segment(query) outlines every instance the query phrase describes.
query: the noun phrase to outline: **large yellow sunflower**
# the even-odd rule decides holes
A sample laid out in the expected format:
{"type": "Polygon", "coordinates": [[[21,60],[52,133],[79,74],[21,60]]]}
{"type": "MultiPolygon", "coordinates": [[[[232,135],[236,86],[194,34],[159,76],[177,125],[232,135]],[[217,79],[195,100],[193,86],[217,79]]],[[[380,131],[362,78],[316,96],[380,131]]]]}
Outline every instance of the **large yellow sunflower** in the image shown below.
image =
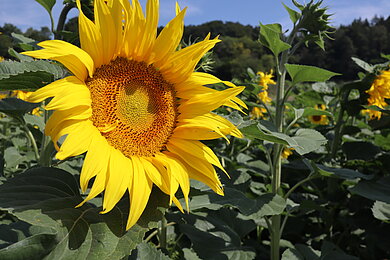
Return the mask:
{"type": "MultiPolygon", "coordinates": [[[[388,71],[381,71],[380,75],[377,76],[371,86],[370,89],[365,92],[369,94],[369,98],[367,100],[368,105],[373,105],[383,109],[384,108],[389,105],[386,101],[386,99],[390,99],[390,70],[386,70],[388,71]]],[[[370,119],[376,119],[374,118],[380,119],[382,115],[382,112],[369,109],[365,109],[367,110],[363,110],[363,113],[367,113],[369,115],[370,119]]]]}
{"type": "Polygon", "coordinates": [[[92,188],[82,204],[104,191],[103,213],[110,211],[128,190],[130,197],[130,212],[127,224],[127,230],[136,223],[145,208],[154,184],[170,196],[170,200],[183,210],[175,195],[180,186],[188,208],[189,178],[204,182],[217,193],[223,195],[222,186],[213,165],[225,171],[212,150],[199,141],[224,137],[229,134],[238,137],[242,136],[240,132],[232,123],[211,111],[223,105],[240,110],[239,105],[246,107],[236,96],[244,89],[227,82],[227,89],[220,92],[205,85],[223,82],[217,78],[206,73],[194,72],[194,68],[203,55],[219,42],[218,38],[210,39],[210,34],[202,41],[177,51],[183,32],[183,20],[185,12],[176,5],[176,16],[157,36],[159,0],[149,0],[146,4],[146,17],[138,0],[134,0],[131,4],[126,0],[94,0],[94,23],[83,14],[79,0],[77,0],[81,49],[64,41],[54,40],[44,41],[39,44],[43,49],[23,53],[36,58],[56,60],[66,66],[73,75],[49,84],[29,96],[29,102],[40,102],[53,96],[46,109],[55,111],[47,122],[45,133],[52,138],[57,150],[56,158],[60,160],[86,152],[80,179],[81,189],[85,192],[91,179],[95,177],[92,188]],[[59,144],[59,138],[66,135],[64,142],[59,144]]]}

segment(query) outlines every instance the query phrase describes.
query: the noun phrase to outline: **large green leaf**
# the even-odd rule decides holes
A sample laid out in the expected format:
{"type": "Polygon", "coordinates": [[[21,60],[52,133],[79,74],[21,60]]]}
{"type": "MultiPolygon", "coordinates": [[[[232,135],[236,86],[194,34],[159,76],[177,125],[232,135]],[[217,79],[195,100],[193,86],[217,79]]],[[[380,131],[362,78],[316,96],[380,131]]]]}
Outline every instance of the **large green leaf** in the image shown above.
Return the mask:
{"type": "Polygon", "coordinates": [[[296,141],[297,145],[293,148],[300,154],[302,155],[316,150],[322,146],[323,145],[327,143],[327,139],[321,134],[317,131],[313,129],[298,129],[297,133],[291,138],[296,141]]]}
{"type": "Polygon", "coordinates": [[[209,211],[206,213],[201,212],[201,213],[185,215],[181,214],[171,214],[167,216],[168,220],[177,223],[179,231],[188,237],[192,243],[191,247],[201,259],[235,259],[239,260],[244,259],[254,259],[255,255],[254,249],[250,247],[242,245],[241,241],[242,237],[246,235],[257,227],[252,220],[243,219],[237,212],[227,209],[222,209],[219,211],[209,211]]]}
{"type": "Polygon", "coordinates": [[[0,63],[0,79],[9,78],[16,75],[27,72],[45,72],[53,75],[55,80],[61,78],[65,76],[66,72],[61,66],[51,62],[43,60],[39,60],[20,62],[8,60],[0,63]]]}
{"type": "Polygon", "coordinates": [[[245,126],[243,126],[240,130],[244,135],[246,137],[250,139],[258,139],[267,141],[280,144],[286,145],[291,147],[296,148],[298,145],[294,139],[287,135],[276,131],[273,131],[263,125],[264,124],[258,123],[252,123],[252,124],[245,126]]]}
{"type": "Polygon", "coordinates": [[[15,117],[19,117],[39,106],[40,105],[35,103],[31,103],[15,98],[6,98],[0,100],[0,112],[2,112],[11,116],[15,117]]]}
{"type": "Polygon", "coordinates": [[[367,198],[372,200],[376,200],[388,203],[390,203],[390,177],[388,176],[375,181],[362,181],[360,182],[355,186],[351,188],[350,189],[351,192],[367,198]]]}
{"type": "MultiPolygon", "coordinates": [[[[101,207],[97,207],[93,204],[87,203],[81,207],[75,208],[82,200],[77,183],[72,174],[59,169],[43,167],[31,169],[11,179],[0,186],[0,209],[6,210],[21,220],[36,226],[41,226],[53,231],[49,233],[55,235],[58,242],[48,255],[43,259],[119,259],[130,254],[137,244],[141,242],[148,228],[157,227],[157,221],[161,218],[162,214],[156,207],[166,206],[167,198],[158,192],[151,197],[148,205],[139,222],[125,233],[125,226],[127,219],[129,203],[125,196],[108,214],[99,214],[101,207]]],[[[7,252],[7,248],[0,250],[0,259],[7,252]]]]}
{"type": "Polygon", "coordinates": [[[2,260],[22,260],[26,259],[35,260],[40,260],[52,250],[58,242],[56,239],[56,235],[52,234],[39,234],[24,239],[14,244],[9,246],[3,250],[0,250],[0,256],[2,260]]]}
{"type": "Polygon", "coordinates": [[[284,251],[282,255],[282,260],[316,260],[320,259],[320,252],[311,248],[311,247],[302,244],[298,244],[293,247],[295,248],[290,248],[284,251]]]}
{"type": "Polygon", "coordinates": [[[159,250],[153,245],[149,243],[143,242],[137,245],[137,249],[136,251],[137,255],[136,259],[141,260],[145,259],[162,260],[170,260],[170,258],[164,254],[164,253],[159,250]]]}
{"type": "Polygon", "coordinates": [[[238,209],[243,215],[250,216],[254,218],[260,218],[264,216],[276,215],[282,213],[286,205],[286,201],[281,197],[277,195],[269,193],[262,195],[255,199],[251,199],[245,196],[245,194],[238,190],[228,187],[224,189],[225,195],[221,196],[214,193],[204,194],[196,196],[193,196],[190,202],[190,209],[194,211],[198,209],[206,208],[208,209],[217,210],[225,206],[232,206],[238,209]]]}
{"type": "Polygon", "coordinates": [[[372,210],[374,217],[380,220],[385,221],[390,221],[390,203],[386,203],[381,201],[376,201],[373,206],[372,209],[372,210]]]}
{"type": "Polygon", "coordinates": [[[296,84],[302,82],[320,82],[329,80],[331,77],[335,76],[340,75],[339,73],[335,73],[327,70],[312,66],[302,65],[290,64],[286,64],[285,66],[287,70],[287,71],[292,79],[293,84],[296,84]]]}
{"type": "Polygon", "coordinates": [[[47,11],[51,16],[52,9],[56,2],[56,0],[34,0],[43,6],[47,11]]]}
{"type": "Polygon", "coordinates": [[[275,56],[277,56],[282,52],[292,47],[291,46],[285,42],[281,40],[282,32],[281,25],[279,24],[270,24],[264,25],[260,23],[260,33],[259,40],[261,44],[268,48],[273,52],[275,56]]]}
{"type": "Polygon", "coordinates": [[[289,13],[290,19],[294,24],[298,21],[301,16],[302,15],[298,12],[290,8],[286,5],[283,3],[282,3],[284,7],[287,11],[289,13]]]}
{"type": "Polygon", "coordinates": [[[0,80],[0,90],[29,90],[27,91],[38,89],[50,83],[54,80],[53,75],[47,72],[43,71],[37,72],[23,72],[17,75],[12,75],[6,78],[0,80]]]}

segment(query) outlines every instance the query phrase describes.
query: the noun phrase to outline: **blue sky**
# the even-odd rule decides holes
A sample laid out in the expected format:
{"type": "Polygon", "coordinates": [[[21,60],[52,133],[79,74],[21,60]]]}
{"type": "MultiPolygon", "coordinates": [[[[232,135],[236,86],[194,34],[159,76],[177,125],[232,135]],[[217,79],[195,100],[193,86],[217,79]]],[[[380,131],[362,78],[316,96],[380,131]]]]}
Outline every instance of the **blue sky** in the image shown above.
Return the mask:
{"type": "MultiPolygon", "coordinates": [[[[213,20],[217,20],[239,22],[243,24],[258,25],[260,21],[263,23],[280,23],[285,28],[289,28],[289,20],[288,15],[281,3],[283,2],[292,8],[291,0],[286,0],[282,1],[276,0],[243,0],[239,1],[235,0],[178,0],[181,7],[188,7],[187,14],[185,20],[186,25],[194,24],[195,25],[213,20]]],[[[30,27],[38,29],[43,26],[50,26],[50,21],[45,9],[34,0],[0,0],[0,26],[7,22],[15,25],[24,30],[30,27]]],[[[372,19],[375,15],[387,17],[390,13],[390,0],[324,0],[324,5],[329,7],[330,12],[334,14],[332,21],[333,25],[348,24],[355,18],[365,18],[372,19]]],[[[160,0],[160,25],[165,25],[168,21],[174,17],[174,12],[175,0],[160,0]]],[[[58,0],[53,11],[55,20],[57,20],[62,7],[62,0],[58,0]]],[[[77,11],[73,10],[69,17],[73,17],[77,15],[77,11]]],[[[301,3],[309,0],[297,0],[301,3]]],[[[144,4],[147,0],[139,0],[144,4]]]]}

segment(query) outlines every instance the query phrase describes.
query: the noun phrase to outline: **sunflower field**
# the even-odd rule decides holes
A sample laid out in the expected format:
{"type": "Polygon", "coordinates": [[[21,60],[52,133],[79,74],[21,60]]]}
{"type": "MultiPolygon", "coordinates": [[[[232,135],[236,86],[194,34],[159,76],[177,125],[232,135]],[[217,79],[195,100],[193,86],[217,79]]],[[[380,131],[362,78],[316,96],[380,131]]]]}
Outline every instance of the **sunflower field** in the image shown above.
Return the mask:
{"type": "Polygon", "coordinates": [[[138,0],[65,0],[59,20],[54,22],[52,12],[56,0],[35,0],[49,13],[51,40],[38,41],[18,33],[0,36],[0,41],[10,40],[7,57],[0,59],[0,260],[47,259],[190,259],[268,259],[277,260],[390,259],[390,105],[390,54],[378,54],[377,63],[368,62],[358,57],[348,57],[360,68],[353,80],[339,80],[344,71],[332,71],[315,66],[297,63],[297,53],[319,49],[324,53],[336,29],[331,26],[331,11],[320,1],[312,0],[305,4],[292,0],[293,8],[284,5],[292,29],[286,30],[279,24],[260,24],[256,34],[256,48],[263,48],[266,53],[259,62],[269,69],[261,70],[248,66],[240,77],[222,79],[215,75],[214,47],[233,40],[211,32],[202,37],[185,38],[184,18],[188,8],[175,4],[176,15],[165,27],[159,27],[160,0],[148,0],[143,8],[138,0]],[[69,31],[64,24],[71,9],[78,10],[77,30],[69,31]]]}

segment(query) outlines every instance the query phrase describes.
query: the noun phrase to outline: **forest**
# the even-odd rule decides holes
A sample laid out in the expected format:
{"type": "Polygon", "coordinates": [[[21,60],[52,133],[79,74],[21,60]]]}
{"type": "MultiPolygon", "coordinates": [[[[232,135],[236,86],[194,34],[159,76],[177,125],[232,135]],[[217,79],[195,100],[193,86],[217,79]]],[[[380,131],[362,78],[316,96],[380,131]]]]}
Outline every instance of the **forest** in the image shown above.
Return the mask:
{"type": "MultiPolygon", "coordinates": [[[[335,78],[337,80],[346,81],[355,79],[359,68],[350,58],[357,57],[369,63],[378,63],[386,61],[380,58],[381,53],[390,53],[390,15],[388,18],[376,17],[370,21],[359,19],[354,20],[350,25],[344,25],[337,27],[331,35],[332,39],[325,39],[326,52],[316,45],[298,49],[292,60],[297,63],[322,67],[343,74],[335,78]]],[[[259,27],[230,22],[213,21],[198,25],[185,26],[183,41],[188,44],[203,39],[210,31],[213,38],[220,34],[221,43],[217,44],[211,57],[214,62],[212,74],[224,80],[229,80],[236,78],[241,80],[246,77],[246,71],[249,66],[255,71],[268,71],[275,67],[274,60],[269,50],[258,44],[258,37],[259,27]]],[[[8,48],[13,47],[11,33],[22,33],[20,29],[11,24],[4,24],[0,29],[4,33],[0,37],[0,55],[9,59],[8,48]]],[[[77,25],[77,18],[71,18],[65,26],[67,33],[63,35],[64,39],[75,44],[79,44],[77,37],[78,32],[77,25]]],[[[22,34],[37,41],[50,39],[51,34],[48,27],[43,27],[39,30],[29,28],[22,34]]]]}

